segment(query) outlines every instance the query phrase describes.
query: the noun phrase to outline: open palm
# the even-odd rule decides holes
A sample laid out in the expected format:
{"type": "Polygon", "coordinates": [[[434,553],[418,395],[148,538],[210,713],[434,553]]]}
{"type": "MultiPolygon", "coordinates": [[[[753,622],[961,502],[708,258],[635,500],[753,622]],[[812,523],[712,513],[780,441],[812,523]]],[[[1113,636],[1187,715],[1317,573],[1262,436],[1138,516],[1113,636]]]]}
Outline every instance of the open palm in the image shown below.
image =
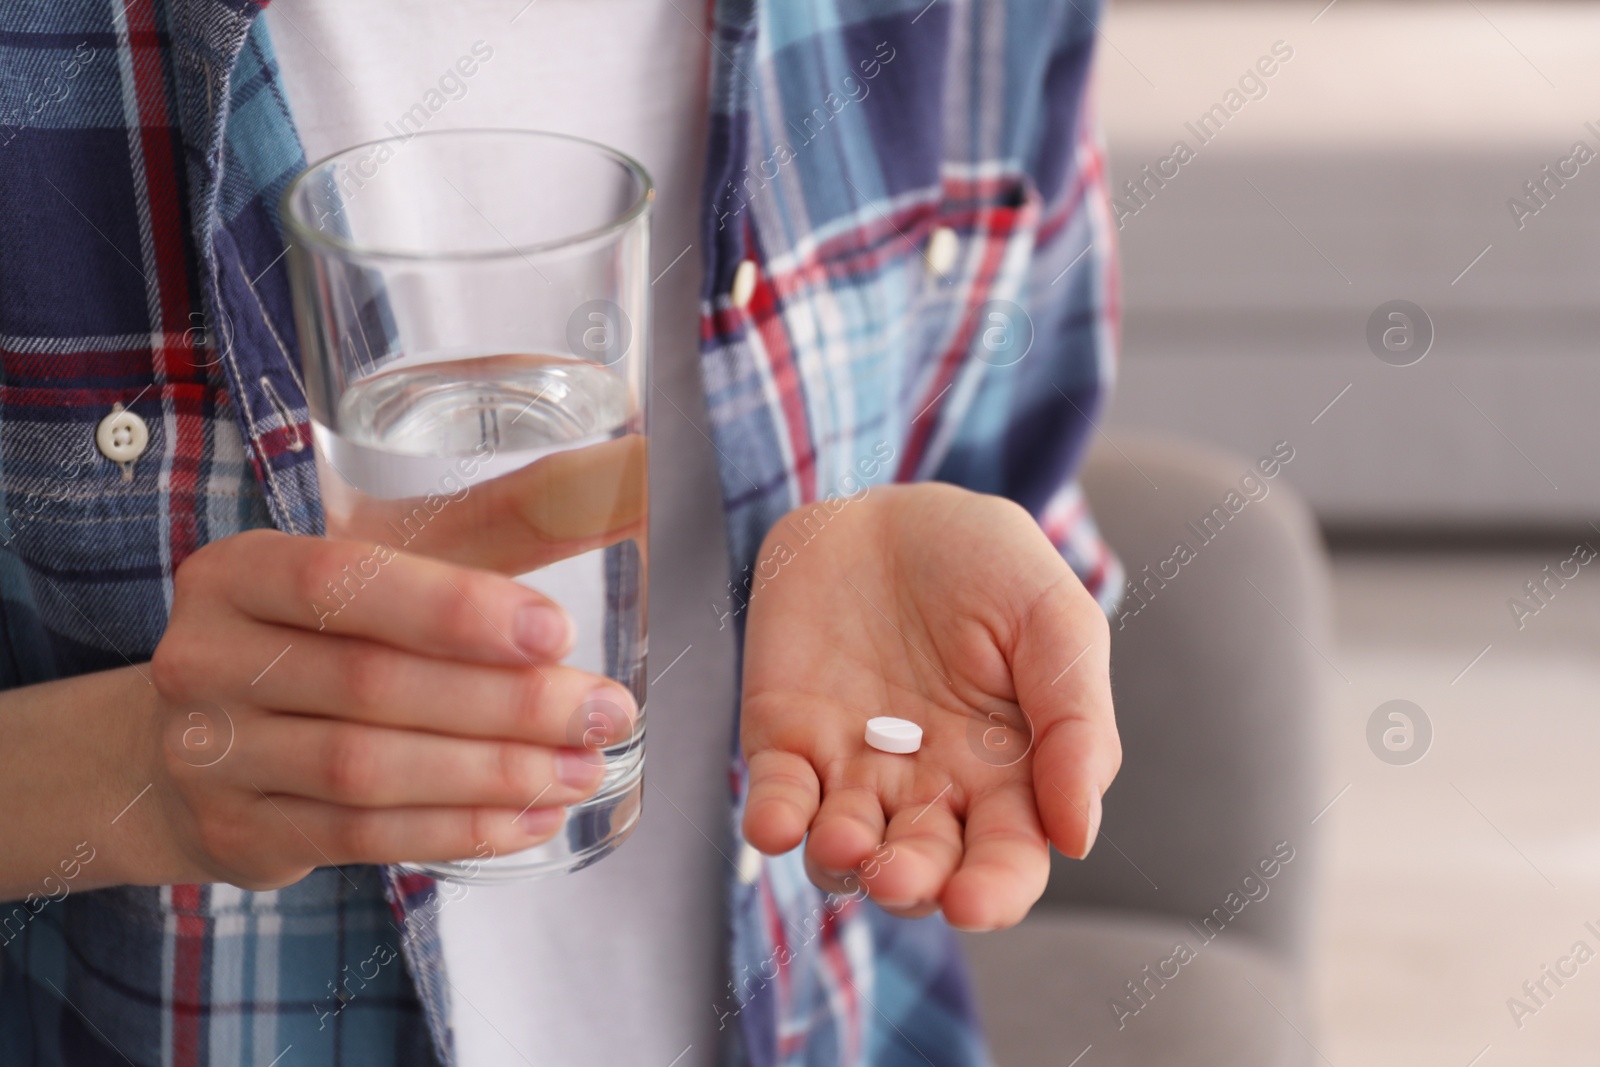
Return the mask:
{"type": "Polygon", "coordinates": [[[1044,890],[1049,868],[1048,843],[1070,856],[1086,855],[1100,821],[1100,798],[1121,765],[1109,684],[1109,629],[1101,611],[1027,512],[1008,501],[939,484],[878,487],[857,499],[797,511],[774,527],[763,547],[746,639],[741,742],[751,777],[743,834],[759,850],[776,855],[805,842],[807,870],[821,888],[844,893],[856,877],[882,906],[909,917],[942,909],[950,923],[968,929],[1004,928],[1020,920],[1044,890]],[[923,727],[923,747],[910,756],[882,753],[865,744],[865,721],[879,714],[909,719],[923,727]]]}

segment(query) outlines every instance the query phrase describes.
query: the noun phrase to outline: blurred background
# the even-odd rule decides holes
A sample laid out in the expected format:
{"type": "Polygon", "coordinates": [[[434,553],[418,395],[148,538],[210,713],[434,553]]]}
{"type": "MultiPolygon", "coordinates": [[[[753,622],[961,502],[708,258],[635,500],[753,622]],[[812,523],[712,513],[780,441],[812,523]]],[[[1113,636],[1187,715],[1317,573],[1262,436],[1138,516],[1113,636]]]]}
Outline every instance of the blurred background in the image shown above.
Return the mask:
{"type": "Polygon", "coordinates": [[[1600,548],[1600,307],[1600,2],[1265,0],[1250,2],[1112,0],[1101,26],[1098,90],[1118,199],[1126,326],[1119,386],[1103,427],[1111,439],[1153,431],[1213,444],[1248,460],[1287,440],[1296,451],[1283,476],[1311,503],[1333,556],[1335,634],[1319,653],[1326,668],[1321,886],[1316,905],[1314,1023],[1301,1037],[1326,1064],[1592,1064],[1600,1047],[1600,961],[1531,996],[1524,989],[1582,940],[1599,949],[1600,840],[1600,567],[1566,563],[1567,581],[1546,581],[1585,543],[1600,548]],[[1379,759],[1366,734],[1375,708],[1396,698],[1414,702],[1432,727],[1421,758],[1403,765],[1379,759]]]}

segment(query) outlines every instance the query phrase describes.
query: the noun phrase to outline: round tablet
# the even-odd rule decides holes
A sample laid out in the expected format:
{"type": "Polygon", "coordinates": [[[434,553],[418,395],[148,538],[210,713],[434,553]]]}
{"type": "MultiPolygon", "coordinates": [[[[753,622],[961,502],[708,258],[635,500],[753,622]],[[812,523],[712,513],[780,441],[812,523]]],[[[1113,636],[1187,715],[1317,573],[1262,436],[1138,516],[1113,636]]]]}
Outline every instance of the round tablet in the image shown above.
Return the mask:
{"type": "Polygon", "coordinates": [[[922,737],[922,728],[908,720],[887,716],[880,716],[869,719],[866,725],[866,741],[871,747],[888,753],[905,754],[914,753],[920,748],[922,737]]]}

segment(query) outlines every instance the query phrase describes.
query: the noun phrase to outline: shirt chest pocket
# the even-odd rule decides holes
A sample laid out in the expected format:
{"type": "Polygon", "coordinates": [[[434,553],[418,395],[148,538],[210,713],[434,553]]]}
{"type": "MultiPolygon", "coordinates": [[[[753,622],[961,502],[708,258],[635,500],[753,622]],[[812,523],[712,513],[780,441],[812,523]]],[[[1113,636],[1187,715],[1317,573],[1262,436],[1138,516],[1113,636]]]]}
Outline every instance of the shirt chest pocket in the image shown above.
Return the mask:
{"type": "Polygon", "coordinates": [[[1025,342],[1029,331],[1024,290],[1040,214],[1040,198],[1024,174],[974,179],[951,174],[921,202],[881,215],[863,209],[864,226],[821,246],[814,260],[797,271],[783,314],[819,452],[819,472],[845,472],[880,440],[893,449],[898,478],[926,476],[944,445],[940,429],[959,422],[979,382],[989,369],[1016,361],[1007,353],[1025,342]]]}
{"type": "Polygon", "coordinates": [[[135,391],[0,385],[0,638],[0,685],[28,684],[141,661],[151,655],[169,613],[172,575],[183,559],[206,542],[271,522],[247,458],[226,391],[213,383],[174,383],[135,391]]]}

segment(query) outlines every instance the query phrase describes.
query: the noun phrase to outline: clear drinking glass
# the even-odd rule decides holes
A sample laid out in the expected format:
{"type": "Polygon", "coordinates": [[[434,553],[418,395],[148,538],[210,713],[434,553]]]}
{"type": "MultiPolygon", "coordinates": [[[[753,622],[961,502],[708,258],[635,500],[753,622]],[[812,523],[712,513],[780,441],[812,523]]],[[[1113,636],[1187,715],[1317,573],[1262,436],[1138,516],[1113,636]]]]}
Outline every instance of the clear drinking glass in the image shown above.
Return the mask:
{"type": "MultiPolygon", "coordinates": [[[[508,129],[427,132],[357,146],[312,165],[288,186],[282,200],[297,323],[328,535],[376,542],[380,549],[371,564],[331,593],[321,611],[343,609],[368,581],[382,581],[383,546],[500,571],[552,597],[572,615],[579,633],[569,664],[608,676],[630,689],[640,710],[630,736],[604,739],[605,782],[593,798],[570,807],[562,833],[545,845],[507,856],[414,865],[414,869],[457,881],[497,881],[574,871],[610,853],[629,835],[639,816],[643,791],[647,564],[646,398],[648,385],[650,177],[637,162],[600,144],[560,135],[508,129]]],[[[596,707],[573,708],[567,743],[576,745],[605,721],[596,707]]]]}

